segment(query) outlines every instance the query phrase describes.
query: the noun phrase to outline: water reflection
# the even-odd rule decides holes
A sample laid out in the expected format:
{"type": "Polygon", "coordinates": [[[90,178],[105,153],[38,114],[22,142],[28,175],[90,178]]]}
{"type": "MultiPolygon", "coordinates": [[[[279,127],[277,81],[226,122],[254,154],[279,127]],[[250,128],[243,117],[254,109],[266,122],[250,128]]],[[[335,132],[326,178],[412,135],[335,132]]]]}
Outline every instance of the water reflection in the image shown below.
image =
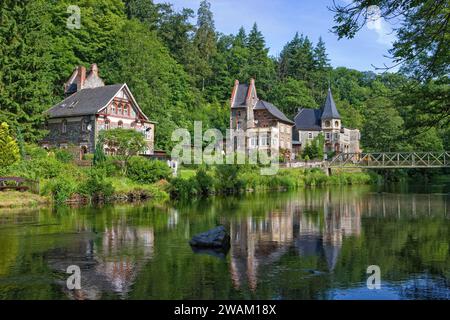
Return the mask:
{"type": "Polygon", "coordinates": [[[151,205],[107,207],[56,211],[42,210],[0,213],[0,299],[204,299],[208,298],[217,299],[336,299],[359,298],[426,299],[433,298],[448,299],[450,291],[450,243],[449,196],[442,194],[403,194],[371,192],[367,187],[306,190],[291,193],[252,195],[240,198],[219,198],[164,207],[155,207],[151,205]],[[228,254],[221,252],[194,253],[187,242],[192,235],[209,229],[219,224],[225,225],[231,232],[231,247],[228,254]],[[367,265],[378,264],[382,270],[382,291],[369,291],[365,285],[367,265]],[[69,265],[79,265],[82,272],[82,290],[70,291],[66,289],[65,282],[68,276],[65,272],[69,265]]]}
{"type": "Polygon", "coordinates": [[[145,263],[153,257],[154,243],[154,230],[150,227],[131,227],[127,225],[125,220],[121,220],[117,223],[106,227],[100,232],[90,231],[86,228],[76,229],[80,236],[75,238],[70,245],[62,248],[56,248],[46,253],[46,257],[49,264],[55,271],[64,272],[69,265],[76,265],[80,267],[82,275],[81,280],[81,290],[65,291],[73,299],[102,299],[103,293],[113,292],[118,293],[121,298],[126,298],[132,285],[145,263]]]}
{"type": "Polygon", "coordinates": [[[358,236],[361,231],[361,202],[356,200],[343,202],[341,197],[334,197],[328,190],[321,199],[308,196],[295,198],[284,202],[283,206],[272,210],[263,217],[248,217],[242,220],[233,218],[230,222],[231,244],[231,256],[230,271],[235,288],[239,289],[244,281],[248,281],[248,285],[251,290],[257,290],[258,266],[265,264],[272,264],[294,247],[298,256],[317,256],[324,257],[328,266],[328,271],[333,271],[337,261],[342,246],[343,238],[347,236],[358,236]]]}

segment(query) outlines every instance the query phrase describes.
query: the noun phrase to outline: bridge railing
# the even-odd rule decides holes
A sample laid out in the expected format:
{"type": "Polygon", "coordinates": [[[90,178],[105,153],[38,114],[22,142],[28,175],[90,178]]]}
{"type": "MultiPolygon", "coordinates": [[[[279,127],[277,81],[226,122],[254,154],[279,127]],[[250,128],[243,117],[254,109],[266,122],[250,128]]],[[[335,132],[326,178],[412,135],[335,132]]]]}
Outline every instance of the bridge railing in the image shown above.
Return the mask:
{"type": "Polygon", "coordinates": [[[414,168],[429,167],[450,167],[450,151],[443,151],[441,152],[397,152],[351,153],[341,153],[335,156],[334,158],[327,162],[327,167],[356,167],[379,168],[406,168],[410,167],[414,168]]]}

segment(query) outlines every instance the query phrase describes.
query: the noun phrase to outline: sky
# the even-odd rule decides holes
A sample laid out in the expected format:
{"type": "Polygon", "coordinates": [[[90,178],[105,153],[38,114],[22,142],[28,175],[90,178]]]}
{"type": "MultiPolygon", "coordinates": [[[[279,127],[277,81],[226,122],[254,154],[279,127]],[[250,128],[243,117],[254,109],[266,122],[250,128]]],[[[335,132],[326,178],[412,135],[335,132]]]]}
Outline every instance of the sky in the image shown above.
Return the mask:
{"type": "MultiPolygon", "coordinates": [[[[395,37],[392,32],[392,26],[382,18],[376,19],[367,25],[352,39],[344,39],[338,40],[337,36],[330,31],[334,24],[333,13],[327,7],[334,5],[332,0],[210,0],[217,31],[226,34],[236,34],[242,25],[248,33],[255,21],[266,39],[266,46],[270,48],[270,55],[278,56],[284,45],[293,38],[296,32],[302,33],[306,36],[315,44],[321,36],[325,42],[331,65],[335,67],[342,66],[363,71],[376,71],[373,66],[380,67],[393,64],[391,60],[386,57],[395,37]]],[[[201,0],[155,0],[156,3],[168,2],[173,4],[175,9],[190,8],[197,12],[201,0]]],[[[335,0],[339,4],[346,4],[352,0],[335,0]]]]}

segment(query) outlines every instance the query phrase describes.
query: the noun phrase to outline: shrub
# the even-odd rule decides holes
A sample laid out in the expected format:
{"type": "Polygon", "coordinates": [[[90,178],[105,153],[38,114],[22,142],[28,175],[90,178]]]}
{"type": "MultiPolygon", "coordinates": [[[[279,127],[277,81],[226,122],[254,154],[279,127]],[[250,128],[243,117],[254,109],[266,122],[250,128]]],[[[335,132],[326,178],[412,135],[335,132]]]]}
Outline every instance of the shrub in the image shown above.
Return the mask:
{"type": "Polygon", "coordinates": [[[198,188],[199,189],[197,181],[194,177],[193,177],[189,179],[177,178],[172,179],[170,189],[169,189],[171,197],[176,198],[187,198],[195,196],[199,194],[198,188]]]}
{"type": "Polygon", "coordinates": [[[158,160],[149,160],[142,157],[137,156],[131,158],[128,163],[127,176],[131,179],[138,182],[150,184],[162,179],[168,179],[171,174],[171,170],[166,163],[158,160]]]}
{"type": "Polygon", "coordinates": [[[80,193],[90,197],[91,198],[107,198],[114,194],[114,189],[111,183],[106,180],[106,170],[103,168],[93,168],[89,170],[87,180],[80,186],[79,191],[80,193]]]}
{"type": "Polygon", "coordinates": [[[214,179],[209,175],[207,171],[204,167],[200,167],[197,171],[195,176],[196,182],[197,180],[198,192],[202,195],[206,195],[211,194],[214,188],[214,179]]]}
{"type": "Polygon", "coordinates": [[[72,178],[67,176],[61,175],[54,179],[46,180],[40,192],[44,195],[51,195],[54,200],[57,204],[61,204],[68,200],[73,194],[77,192],[78,188],[77,182],[72,178]]]}
{"type": "Polygon", "coordinates": [[[74,160],[74,155],[67,150],[63,149],[57,149],[54,153],[57,160],[64,163],[68,163],[74,160]]]}
{"type": "Polygon", "coordinates": [[[236,193],[240,191],[243,187],[243,181],[239,177],[239,165],[233,165],[223,164],[221,165],[217,165],[215,170],[216,178],[216,190],[217,190],[223,193],[236,193]]]}

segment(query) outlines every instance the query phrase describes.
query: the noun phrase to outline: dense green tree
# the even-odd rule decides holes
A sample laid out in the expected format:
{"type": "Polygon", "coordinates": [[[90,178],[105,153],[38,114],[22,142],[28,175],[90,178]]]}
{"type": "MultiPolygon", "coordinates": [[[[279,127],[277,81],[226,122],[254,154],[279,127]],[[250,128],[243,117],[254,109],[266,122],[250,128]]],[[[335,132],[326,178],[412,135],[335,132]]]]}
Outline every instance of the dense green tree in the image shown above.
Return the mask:
{"type": "Polygon", "coordinates": [[[271,84],[275,76],[275,65],[273,60],[268,57],[269,50],[266,46],[264,37],[255,22],[247,38],[248,58],[244,71],[244,75],[248,78],[254,78],[258,83],[258,93],[261,98],[264,98],[266,94],[270,89],[272,85],[271,84]]]}
{"type": "Polygon", "coordinates": [[[273,89],[271,90],[270,95],[270,100],[282,110],[288,117],[293,118],[297,112],[297,108],[316,108],[317,104],[312,96],[311,90],[307,86],[305,81],[298,80],[291,78],[287,78],[286,80],[277,82],[273,89]]]}
{"type": "Polygon", "coordinates": [[[3,168],[8,166],[16,162],[20,159],[20,151],[16,141],[11,134],[9,127],[4,121],[0,125],[0,167],[3,168]]]}
{"type": "Polygon", "coordinates": [[[404,122],[397,110],[393,108],[390,102],[387,98],[380,97],[378,98],[374,98],[367,101],[367,109],[365,113],[365,119],[361,134],[361,142],[365,151],[401,151],[406,149],[407,147],[403,141],[404,130],[403,126],[404,122]]]}

